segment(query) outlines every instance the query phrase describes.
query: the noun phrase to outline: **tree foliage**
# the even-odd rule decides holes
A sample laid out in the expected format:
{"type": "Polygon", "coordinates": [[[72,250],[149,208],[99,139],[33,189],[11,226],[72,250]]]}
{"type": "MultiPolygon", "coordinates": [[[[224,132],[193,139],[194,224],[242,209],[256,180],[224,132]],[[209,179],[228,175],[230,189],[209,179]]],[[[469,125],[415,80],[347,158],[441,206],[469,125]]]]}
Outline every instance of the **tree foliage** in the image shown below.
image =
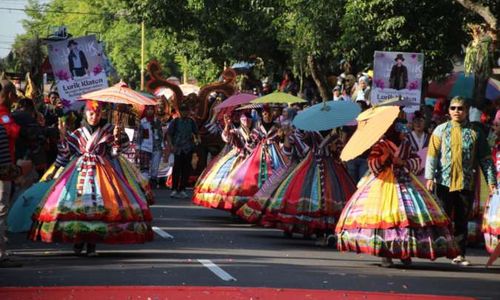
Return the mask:
{"type": "MultiPolygon", "coordinates": [[[[147,0],[140,1],[126,0],[53,0],[46,6],[42,6],[35,0],[29,0],[28,18],[24,23],[27,33],[18,38],[17,48],[38,36],[43,38],[49,26],[65,25],[74,36],[84,35],[90,32],[97,32],[105,43],[108,56],[122,78],[129,81],[138,81],[140,73],[141,21],[146,23],[146,61],[157,59],[162,63],[166,75],[182,76],[181,66],[174,59],[179,56],[184,58],[182,66],[188,69],[189,77],[196,77],[202,84],[214,80],[224,67],[238,61],[262,59],[264,67],[263,75],[280,74],[285,67],[290,67],[300,76],[312,74],[324,97],[328,97],[329,87],[324,77],[331,73],[339,73],[338,62],[343,59],[351,61],[356,72],[372,64],[374,50],[421,52],[425,54],[425,78],[437,77],[451,71],[453,58],[462,56],[462,45],[467,45],[466,23],[476,17],[455,1],[365,0],[251,0],[236,1],[228,0],[193,0],[181,1],[147,0]],[[88,14],[70,14],[70,10],[88,14]]],[[[476,1],[493,11],[498,8],[498,4],[491,0],[476,1]]]]}
{"type": "Polygon", "coordinates": [[[425,56],[425,71],[424,78],[435,77],[446,74],[453,69],[452,58],[461,55],[461,45],[466,44],[466,34],[464,30],[464,15],[459,6],[451,1],[440,1],[382,0],[349,0],[346,5],[346,11],[341,21],[342,36],[339,42],[339,48],[343,49],[350,59],[360,64],[365,64],[373,61],[373,54],[375,50],[415,52],[422,52],[425,56]]]}

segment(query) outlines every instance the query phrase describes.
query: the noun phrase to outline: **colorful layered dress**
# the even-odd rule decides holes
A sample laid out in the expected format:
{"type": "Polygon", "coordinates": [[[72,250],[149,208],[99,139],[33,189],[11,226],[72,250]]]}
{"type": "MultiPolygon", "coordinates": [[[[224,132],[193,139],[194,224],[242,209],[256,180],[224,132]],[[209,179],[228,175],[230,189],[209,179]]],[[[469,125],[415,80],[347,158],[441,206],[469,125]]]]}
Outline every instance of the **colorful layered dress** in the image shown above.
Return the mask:
{"type": "Polygon", "coordinates": [[[267,180],[271,177],[274,172],[281,169],[287,165],[289,161],[283,152],[279,144],[280,138],[278,125],[273,125],[267,128],[261,123],[252,130],[251,137],[252,142],[257,144],[250,154],[235,168],[230,172],[228,176],[221,184],[220,191],[224,201],[223,208],[230,211],[235,212],[257,193],[267,180]]]}
{"type": "MultiPolygon", "coordinates": [[[[484,234],[485,244],[486,248],[489,253],[492,253],[497,246],[499,242],[500,234],[500,192],[497,188],[497,191],[491,196],[484,212],[483,220],[482,225],[482,230],[484,234]]],[[[497,183],[500,178],[500,142],[497,142],[492,151],[493,159],[495,164],[497,175],[497,183]]]]}
{"type": "Polygon", "coordinates": [[[117,158],[121,150],[128,146],[128,139],[124,136],[117,142],[113,136],[113,125],[106,124],[95,128],[84,126],[67,135],[65,141],[59,144],[58,164],[65,165],[65,169],[55,181],[43,198],[33,216],[33,224],[30,235],[31,239],[45,242],[94,243],[142,243],[153,239],[153,234],[151,226],[152,216],[146,201],[146,196],[137,182],[130,183],[132,171],[123,166],[117,158]]]}
{"type": "Polygon", "coordinates": [[[307,135],[311,149],[304,158],[284,179],[271,196],[262,221],[264,225],[274,224],[288,232],[300,232],[306,234],[316,234],[329,231],[334,232],[336,222],[346,202],[355,191],[355,184],[349,175],[344,165],[339,161],[337,149],[339,140],[337,135],[330,134],[325,137],[316,132],[312,132],[307,135]]]}
{"type": "Polygon", "coordinates": [[[383,139],[374,145],[368,159],[368,164],[372,174],[370,178],[361,186],[351,198],[342,212],[336,228],[338,237],[337,248],[342,251],[350,251],[383,257],[405,259],[411,257],[425,258],[433,260],[442,256],[453,258],[457,255],[458,249],[449,228],[450,221],[440,206],[419,180],[412,173],[418,171],[421,162],[419,157],[412,149],[408,140],[404,139],[399,147],[387,139],[383,139]],[[393,157],[398,157],[405,162],[405,166],[397,166],[391,163],[393,157]]]}
{"type": "Polygon", "coordinates": [[[306,144],[306,138],[307,134],[302,131],[294,128],[292,132],[288,137],[288,145],[282,145],[283,152],[289,159],[289,163],[275,172],[273,174],[265,183],[254,196],[250,198],[248,202],[239,209],[237,213],[241,218],[250,223],[259,223],[267,227],[276,227],[276,221],[270,222],[263,223],[262,217],[269,204],[273,194],[285,179],[304,158],[310,149],[310,146],[306,144]]]}
{"type": "Polygon", "coordinates": [[[224,150],[211,162],[200,176],[194,188],[192,200],[194,204],[211,208],[226,209],[224,196],[221,190],[221,186],[224,181],[229,175],[251,152],[254,145],[251,139],[251,129],[243,126],[231,129],[222,133],[222,138],[227,144],[224,150]]]}

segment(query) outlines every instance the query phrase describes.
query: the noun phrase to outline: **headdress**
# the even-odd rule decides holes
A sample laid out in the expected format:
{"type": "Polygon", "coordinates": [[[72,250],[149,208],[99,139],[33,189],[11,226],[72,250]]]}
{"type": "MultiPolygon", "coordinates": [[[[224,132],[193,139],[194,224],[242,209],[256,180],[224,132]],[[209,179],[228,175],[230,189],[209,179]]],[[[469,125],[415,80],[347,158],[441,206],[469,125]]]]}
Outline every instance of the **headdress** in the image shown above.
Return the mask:
{"type": "Polygon", "coordinates": [[[101,111],[102,109],[102,105],[99,101],[91,100],[87,100],[85,106],[87,110],[96,112],[97,111],[101,111]]]}

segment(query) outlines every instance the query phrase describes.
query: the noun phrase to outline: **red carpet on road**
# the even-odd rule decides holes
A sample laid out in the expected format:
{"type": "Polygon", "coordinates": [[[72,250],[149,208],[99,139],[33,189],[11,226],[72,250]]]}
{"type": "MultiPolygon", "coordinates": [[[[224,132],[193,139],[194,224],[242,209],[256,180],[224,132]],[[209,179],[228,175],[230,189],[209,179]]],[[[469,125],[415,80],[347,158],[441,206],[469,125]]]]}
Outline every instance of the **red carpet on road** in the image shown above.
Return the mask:
{"type": "Polygon", "coordinates": [[[373,292],[294,289],[226,287],[175,287],[153,286],[70,286],[68,287],[10,287],[0,288],[0,299],[4,300],[21,299],[51,300],[68,299],[76,300],[83,299],[87,300],[114,299],[123,299],[160,300],[164,299],[173,300],[183,299],[204,300],[223,300],[227,299],[236,300],[259,300],[290,300],[297,299],[320,300],[345,299],[374,300],[400,300],[404,299],[415,300],[451,300],[474,299],[466,297],[440,296],[413,294],[383,293],[373,292]]]}

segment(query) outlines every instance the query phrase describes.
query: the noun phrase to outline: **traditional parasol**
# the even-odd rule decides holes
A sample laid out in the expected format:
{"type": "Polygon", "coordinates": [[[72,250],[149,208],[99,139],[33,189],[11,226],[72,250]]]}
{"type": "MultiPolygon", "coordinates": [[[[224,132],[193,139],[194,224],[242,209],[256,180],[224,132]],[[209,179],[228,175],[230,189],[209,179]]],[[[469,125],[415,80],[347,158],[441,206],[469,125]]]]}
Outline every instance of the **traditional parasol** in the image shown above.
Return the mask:
{"type": "Polygon", "coordinates": [[[224,108],[230,108],[241,105],[247,104],[252,100],[256,99],[258,97],[254,95],[247,93],[239,93],[234,95],[233,95],[228,98],[214,108],[216,110],[220,110],[224,108]]]}
{"type": "Polygon", "coordinates": [[[360,107],[356,103],[349,101],[325,101],[325,102],[317,104],[308,108],[301,112],[294,118],[293,123],[294,126],[300,129],[308,131],[316,131],[327,130],[342,126],[355,119],[360,112],[360,107]]]}
{"type": "Polygon", "coordinates": [[[340,157],[344,162],[355,158],[364,152],[377,142],[392,124],[394,120],[399,116],[400,108],[396,106],[376,106],[369,109],[360,114],[357,118],[358,126],[356,131],[347,143],[342,152],[340,157]]]}
{"type": "Polygon", "coordinates": [[[261,108],[265,105],[262,104],[252,104],[252,103],[245,105],[241,106],[235,110],[238,110],[236,111],[243,110],[259,109],[261,108]]]}
{"type": "Polygon", "coordinates": [[[132,89],[128,87],[128,85],[122,81],[111,87],[88,93],[82,95],[80,100],[93,100],[103,102],[122,104],[126,104],[151,105],[156,105],[155,101],[132,89]]]}
{"type": "Polygon", "coordinates": [[[259,98],[258,98],[249,102],[256,104],[272,104],[270,103],[277,104],[287,104],[302,103],[306,103],[307,101],[292,95],[286,93],[280,92],[275,92],[259,98]]]}
{"type": "MultiPolygon", "coordinates": [[[[156,105],[156,101],[152,100],[141,93],[129,88],[127,84],[121,81],[111,87],[88,93],[81,96],[79,100],[93,100],[103,102],[119,104],[123,104],[135,106],[156,105]]],[[[117,122],[121,121],[123,110],[118,108],[118,117],[117,122]]]]}

